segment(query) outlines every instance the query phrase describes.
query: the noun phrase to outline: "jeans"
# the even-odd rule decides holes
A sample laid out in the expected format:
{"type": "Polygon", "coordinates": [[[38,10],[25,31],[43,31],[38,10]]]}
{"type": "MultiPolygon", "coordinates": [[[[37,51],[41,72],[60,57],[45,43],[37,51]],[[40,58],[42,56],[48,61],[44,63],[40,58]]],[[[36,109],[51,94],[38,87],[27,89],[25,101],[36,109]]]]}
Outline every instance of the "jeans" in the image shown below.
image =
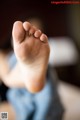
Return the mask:
{"type": "MultiPolygon", "coordinates": [[[[56,90],[56,86],[54,82],[51,81],[55,81],[55,78],[51,78],[51,75],[48,75],[50,76],[45,78],[47,79],[46,82],[45,87],[39,92],[35,94],[30,93],[30,92],[26,90],[28,89],[22,88],[12,88],[8,90],[7,94],[7,98],[8,100],[12,105],[15,111],[16,115],[16,120],[61,120],[62,118],[63,112],[64,110],[59,98],[59,97],[56,90]]],[[[14,54],[12,54],[8,56],[8,61],[10,65],[10,69],[12,69],[16,63],[17,62],[16,58],[14,54]]],[[[53,76],[55,76],[54,74],[53,76]]]]}
{"type": "Polygon", "coordinates": [[[7,97],[10,102],[13,106],[16,112],[16,120],[29,120],[30,115],[33,113],[34,113],[32,120],[45,120],[47,114],[50,106],[51,105],[52,95],[51,85],[50,81],[48,81],[45,86],[43,90],[41,92],[34,94],[33,94],[29,92],[25,89],[20,89],[22,88],[18,89],[17,88],[13,89],[9,89],[9,91],[7,93],[7,97]]]}
{"type": "Polygon", "coordinates": [[[29,92],[25,89],[16,89],[18,88],[10,89],[8,90],[7,95],[8,100],[12,105],[16,113],[16,120],[60,120],[62,119],[63,111],[63,107],[61,103],[58,95],[57,94],[55,89],[53,90],[51,82],[48,80],[43,90],[38,93],[34,94],[33,94],[29,92]]]}

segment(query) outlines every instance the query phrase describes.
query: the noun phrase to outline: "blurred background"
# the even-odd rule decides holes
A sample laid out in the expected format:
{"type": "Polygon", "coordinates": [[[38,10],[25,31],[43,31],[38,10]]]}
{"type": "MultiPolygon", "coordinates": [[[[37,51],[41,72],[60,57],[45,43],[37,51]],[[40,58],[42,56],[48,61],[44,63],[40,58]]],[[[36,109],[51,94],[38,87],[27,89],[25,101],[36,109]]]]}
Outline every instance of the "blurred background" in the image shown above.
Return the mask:
{"type": "MultiPolygon", "coordinates": [[[[10,41],[13,23],[17,20],[23,20],[27,18],[37,17],[44,21],[45,32],[48,36],[50,39],[53,46],[54,53],[53,58],[53,60],[51,56],[50,60],[52,66],[53,65],[57,75],[59,84],[58,85],[58,92],[65,109],[64,117],[63,120],[80,120],[80,5],[53,5],[50,0],[44,0],[43,2],[39,0],[29,1],[31,0],[1,0],[0,3],[0,48],[6,48],[8,45],[10,41]],[[52,41],[53,39],[53,43],[52,41]],[[60,51],[59,49],[60,47],[60,51]]],[[[1,103],[6,101],[6,92],[8,88],[2,83],[0,83],[0,97],[1,103]]],[[[5,108],[8,107],[10,110],[10,106],[6,106],[8,105],[5,103],[4,102],[5,105],[1,104],[0,111],[7,109],[5,108]]]]}

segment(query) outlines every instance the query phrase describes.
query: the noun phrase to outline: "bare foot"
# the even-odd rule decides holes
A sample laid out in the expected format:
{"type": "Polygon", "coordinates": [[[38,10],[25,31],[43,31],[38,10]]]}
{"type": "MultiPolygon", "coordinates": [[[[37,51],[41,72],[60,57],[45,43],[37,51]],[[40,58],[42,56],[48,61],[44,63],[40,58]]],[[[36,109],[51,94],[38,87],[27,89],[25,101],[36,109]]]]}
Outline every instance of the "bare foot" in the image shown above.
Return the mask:
{"type": "Polygon", "coordinates": [[[19,64],[21,68],[22,76],[23,81],[24,79],[25,85],[30,92],[34,93],[39,91],[44,87],[45,83],[45,79],[48,63],[49,56],[50,50],[48,42],[48,40],[47,36],[40,31],[40,30],[33,26],[28,22],[25,22],[23,23],[19,21],[18,21],[14,23],[12,35],[13,35],[13,39],[14,51],[17,58],[19,64]]]}

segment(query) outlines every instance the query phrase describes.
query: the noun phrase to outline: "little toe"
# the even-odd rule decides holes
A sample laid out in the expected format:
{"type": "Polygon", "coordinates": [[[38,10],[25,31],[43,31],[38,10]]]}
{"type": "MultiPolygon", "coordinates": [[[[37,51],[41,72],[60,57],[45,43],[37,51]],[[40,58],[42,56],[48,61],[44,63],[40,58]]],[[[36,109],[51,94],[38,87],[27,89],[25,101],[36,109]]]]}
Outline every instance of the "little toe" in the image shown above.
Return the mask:
{"type": "Polygon", "coordinates": [[[38,30],[36,32],[35,30],[34,36],[37,38],[41,36],[41,32],[42,31],[38,30]]]}
{"type": "Polygon", "coordinates": [[[16,42],[22,42],[25,36],[25,30],[24,30],[22,22],[18,21],[16,21],[13,26],[12,37],[13,35],[13,41],[16,42]]]}
{"type": "Polygon", "coordinates": [[[44,42],[47,42],[48,39],[46,35],[44,34],[43,33],[40,37],[40,40],[44,42]]]}

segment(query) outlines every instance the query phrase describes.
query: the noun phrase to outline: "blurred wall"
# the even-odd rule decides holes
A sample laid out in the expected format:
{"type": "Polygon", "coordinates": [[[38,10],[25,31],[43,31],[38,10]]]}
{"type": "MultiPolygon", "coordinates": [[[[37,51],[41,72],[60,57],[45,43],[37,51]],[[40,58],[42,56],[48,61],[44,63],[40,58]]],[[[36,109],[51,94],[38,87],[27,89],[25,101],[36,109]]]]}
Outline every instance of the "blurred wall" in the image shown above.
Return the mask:
{"type": "Polygon", "coordinates": [[[1,0],[0,5],[0,23],[1,21],[0,28],[0,41],[1,39],[0,45],[3,44],[6,39],[8,39],[11,34],[12,26],[14,22],[14,21],[19,20],[20,20],[31,17],[37,17],[41,18],[44,22],[44,27],[45,25],[46,32],[48,36],[60,36],[67,35],[66,17],[66,8],[63,4],[63,6],[60,6],[52,5],[50,0],[44,0],[44,2],[43,2],[39,0],[29,1],[31,0],[3,0],[3,1],[1,0]]]}

